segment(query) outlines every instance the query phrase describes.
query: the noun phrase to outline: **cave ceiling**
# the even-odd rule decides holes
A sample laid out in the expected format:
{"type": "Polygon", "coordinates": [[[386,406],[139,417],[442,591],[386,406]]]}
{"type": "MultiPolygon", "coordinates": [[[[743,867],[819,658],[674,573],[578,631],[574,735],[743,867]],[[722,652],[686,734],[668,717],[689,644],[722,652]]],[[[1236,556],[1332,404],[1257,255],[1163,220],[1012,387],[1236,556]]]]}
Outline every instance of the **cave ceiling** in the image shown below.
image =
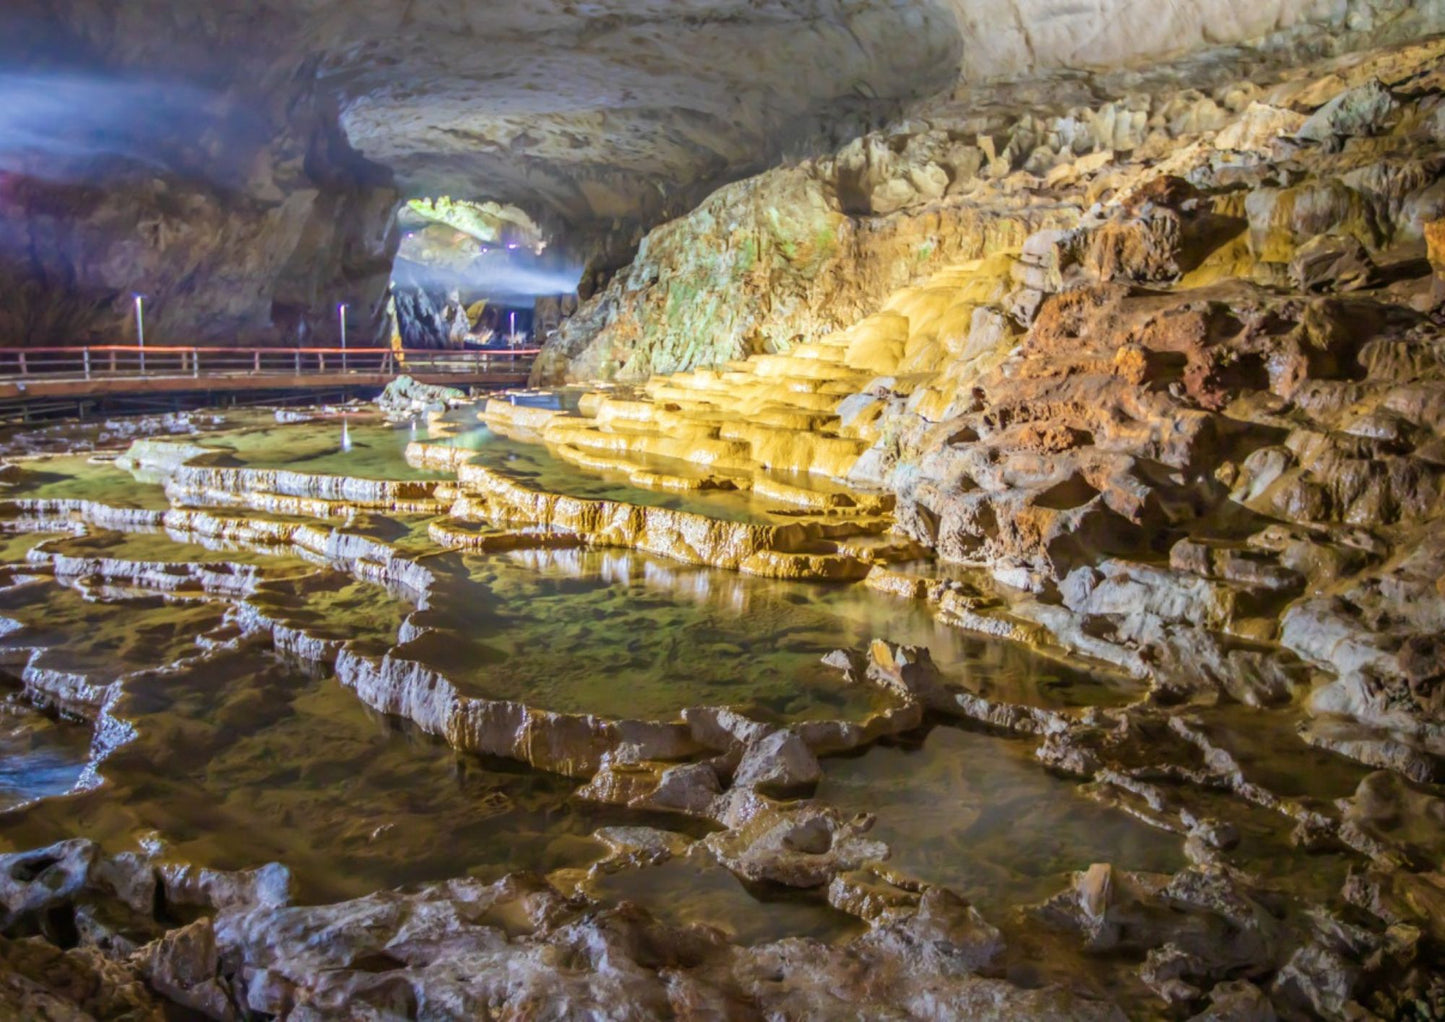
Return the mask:
{"type": "MultiPolygon", "coordinates": [[[[1289,30],[1311,22],[1338,22],[1358,4],[1312,0],[852,0],[301,0],[213,0],[201,5],[188,0],[17,0],[6,42],[10,67],[81,69],[214,90],[228,99],[237,124],[261,111],[276,121],[302,81],[334,103],[350,146],[391,172],[404,194],[499,199],[565,221],[656,220],[676,198],[764,166],[782,154],[842,141],[915,101],[956,85],[1061,68],[1113,68],[1289,30]]],[[[225,144],[212,139],[204,151],[230,156],[225,144]]]]}

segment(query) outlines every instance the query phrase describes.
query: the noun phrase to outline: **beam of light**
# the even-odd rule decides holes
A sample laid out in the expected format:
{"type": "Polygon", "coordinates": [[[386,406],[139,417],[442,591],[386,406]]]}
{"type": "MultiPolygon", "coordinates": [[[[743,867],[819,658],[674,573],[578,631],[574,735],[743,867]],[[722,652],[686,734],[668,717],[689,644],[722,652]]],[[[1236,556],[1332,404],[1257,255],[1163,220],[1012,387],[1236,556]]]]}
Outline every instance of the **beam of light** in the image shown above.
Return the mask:
{"type": "Polygon", "coordinates": [[[534,299],[538,297],[569,294],[575,291],[582,276],[582,266],[556,268],[517,260],[498,259],[494,257],[476,260],[462,272],[444,267],[429,266],[402,259],[398,260],[398,272],[394,274],[399,284],[422,287],[441,292],[458,287],[496,300],[511,299],[534,299]]]}
{"type": "MultiPolygon", "coordinates": [[[[191,165],[216,141],[241,143],[257,139],[264,130],[253,110],[226,111],[217,94],[182,83],[72,72],[0,72],[0,170],[54,181],[87,181],[114,175],[116,161],[151,171],[196,170],[191,165]]],[[[229,171],[217,167],[220,177],[229,171]]]]}

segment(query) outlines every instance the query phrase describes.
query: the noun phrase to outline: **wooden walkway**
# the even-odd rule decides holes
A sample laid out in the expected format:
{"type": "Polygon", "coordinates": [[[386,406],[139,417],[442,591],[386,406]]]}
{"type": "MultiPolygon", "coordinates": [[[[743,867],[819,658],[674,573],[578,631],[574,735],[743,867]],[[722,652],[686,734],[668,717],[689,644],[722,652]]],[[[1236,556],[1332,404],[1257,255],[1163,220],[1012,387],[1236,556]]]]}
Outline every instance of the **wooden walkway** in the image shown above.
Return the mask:
{"type": "Polygon", "coordinates": [[[399,374],[407,374],[423,382],[460,387],[496,388],[525,385],[538,350],[393,351],[375,348],[279,348],[147,347],[113,345],[84,347],[0,348],[0,401],[53,398],[71,400],[94,396],[207,391],[277,390],[383,386],[399,374]]]}

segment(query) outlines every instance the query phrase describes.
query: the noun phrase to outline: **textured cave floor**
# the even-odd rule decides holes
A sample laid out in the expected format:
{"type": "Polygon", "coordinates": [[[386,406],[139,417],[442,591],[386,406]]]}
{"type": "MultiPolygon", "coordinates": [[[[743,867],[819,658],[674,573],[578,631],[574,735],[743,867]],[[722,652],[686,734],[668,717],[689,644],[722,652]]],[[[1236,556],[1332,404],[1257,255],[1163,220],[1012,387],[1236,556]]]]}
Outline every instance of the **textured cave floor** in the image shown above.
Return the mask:
{"type": "MultiPolygon", "coordinates": [[[[144,845],[168,860],[231,871],[281,862],[291,871],[300,904],[322,904],[400,885],[541,871],[605,904],[632,900],[671,925],[707,924],[745,945],[799,936],[839,944],[866,932],[868,924],[811,892],[739,877],[695,845],[719,824],[683,815],[633,810],[580,797],[576,779],[454,749],[408,721],[367,708],[321,664],[257,641],[208,655],[227,635],[238,600],[256,605],[273,621],[325,639],[430,658],[443,674],[552,709],[665,719],[685,706],[726,701],[761,721],[784,722],[842,715],[857,698],[816,662],[830,649],[863,647],[876,637],[928,647],[948,683],[997,701],[1052,710],[1123,705],[1138,695],[1124,679],[1040,657],[1010,643],[966,636],[891,598],[859,588],[761,580],[627,552],[427,554],[416,523],[371,513],[369,532],[408,537],[419,563],[457,561],[448,632],[431,632],[431,653],[400,639],[417,599],[279,548],[93,526],[6,536],[0,611],[12,624],[0,647],[16,683],[0,742],[0,788],[10,807],[0,818],[0,838],[14,851],[83,836],[115,852],[144,845]],[[103,559],[195,566],[208,558],[270,573],[251,594],[148,589],[144,578],[108,584],[103,559]],[[58,692],[35,686],[35,670],[78,672],[92,685],[121,684],[130,740],[94,739],[58,692]],[[662,857],[623,854],[606,834],[637,826],[672,835],[692,850],[662,857]],[[90,559],[91,574],[55,576],[44,554],[90,559]],[[167,669],[200,655],[205,668],[167,669]]],[[[812,796],[844,813],[876,816],[870,836],[892,849],[886,868],[962,894],[1005,934],[1007,949],[992,969],[1025,987],[1057,983],[1149,1018],[1160,1004],[1138,980],[1133,952],[1088,955],[1028,909],[1072,888],[1076,874],[1099,862],[1138,875],[1171,874],[1188,864],[1181,834],[1162,816],[1047,770],[1032,754],[1037,741],[933,718],[914,731],[824,759],[812,796]]],[[[1355,860],[1346,849],[1303,852],[1290,842],[1288,820],[1222,792],[1183,786],[1178,796],[1238,834],[1212,861],[1245,871],[1281,900],[1281,918],[1293,926],[1309,906],[1329,903],[1355,860]]],[[[1254,782],[1285,798],[1347,799],[1369,771],[1340,757],[1305,746],[1294,733],[1298,710],[1219,706],[1193,715],[1254,782]]],[[[330,426],[271,428],[201,441],[305,467],[335,469],[351,461],[382,478],[403,475],[396,451],[341,450],[330,426]]],[[[155,491],[105,461],[63,456],[38,463],[6,497],[70,496],[69,483],[128,507],[147,508],[155,491]]]]}

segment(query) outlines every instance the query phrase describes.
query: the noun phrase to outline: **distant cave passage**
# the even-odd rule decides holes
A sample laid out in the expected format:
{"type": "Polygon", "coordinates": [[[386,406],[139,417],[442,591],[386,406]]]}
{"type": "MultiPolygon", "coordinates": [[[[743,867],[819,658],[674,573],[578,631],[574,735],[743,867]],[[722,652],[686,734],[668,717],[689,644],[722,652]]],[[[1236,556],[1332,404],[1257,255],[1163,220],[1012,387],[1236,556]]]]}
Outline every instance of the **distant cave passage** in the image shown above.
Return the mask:
{"type": "Polygon", "coordinates": [[[392,298],[397,332],[405,349],[501,349],[530,347],[540,342],[538,307],[544,304],[540,299],[532,306],[499,303],[481,299],[466,304],[464,297],[456,291],[444,292],[415,283],[405,284],[398,281],[393,284],[392,298]]]}
{"type": "Polygon", "coordinates": [[[419,200],[408,204],[401,215],[402,238],[393,267],[390,302],[394,340],[409,349],[513,349],[540,346],[578,306],[577,283],[582,271],[548,249],[545,238],[520,211],[507,207],[447,200],[419,200]],[[507,219],[499,219],[496,208],[505,209],[507,219]]]}

